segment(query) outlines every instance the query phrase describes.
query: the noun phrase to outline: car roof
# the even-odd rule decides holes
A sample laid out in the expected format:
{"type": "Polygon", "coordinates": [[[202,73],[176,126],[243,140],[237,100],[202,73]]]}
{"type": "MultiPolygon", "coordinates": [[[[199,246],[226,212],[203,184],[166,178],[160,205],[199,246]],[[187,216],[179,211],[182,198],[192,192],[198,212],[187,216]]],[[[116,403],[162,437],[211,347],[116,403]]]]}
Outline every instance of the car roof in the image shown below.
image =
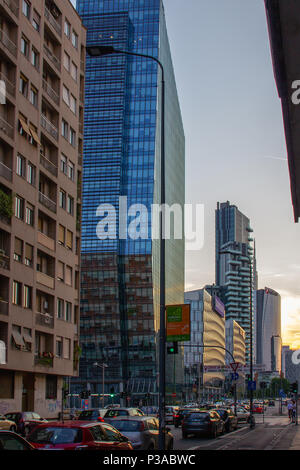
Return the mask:
{"type": "Polygon", "coordinates": [[[112,423],[118,421],[122,420],[123,421],[140,421],[148,419],[158,419],[153,416],[148,416],[144,415],[146,416],[121,416],[114,418],[110,418],[112,419],[112,423]]]}
{"type": "Polygon", "coordinates": [[[80,427],[83,428],[93,426],[96,424],[103,424],[101,423],[95,422],[91,422],[76,420],[68,420],[63,422],[61,421],[52,421],[47,423],[43,423],[37,426],[40,428],[41,427],[59,427],[72,428],[76,428],[80,427]]]}

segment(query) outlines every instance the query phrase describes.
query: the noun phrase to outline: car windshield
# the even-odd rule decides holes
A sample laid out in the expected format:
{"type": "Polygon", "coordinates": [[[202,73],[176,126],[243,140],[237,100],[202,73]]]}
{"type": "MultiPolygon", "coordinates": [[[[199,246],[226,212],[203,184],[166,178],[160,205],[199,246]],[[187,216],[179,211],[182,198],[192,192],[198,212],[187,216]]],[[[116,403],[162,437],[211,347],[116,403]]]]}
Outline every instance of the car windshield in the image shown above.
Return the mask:
{"type": "Polygon", "coordinates": [[[6,418],[13,421],[18,422],[19,418],[19,413],[9,413],[5,415],[6,418]]]}
{"type": "Polygon", "coordinates": [[[85,410],[80,413],[78,419],[81,420],[88,420],[97,419],[98,417],[98,411],[94,410],[85,410]]]}
{"type": "Polygon", "coordinates": [[[141,422],[137,421],[125,420],[114,420],[113,422],[113,426],[117,429],[122,432],[138,432],[141,426],[141,422]]]}
{"type": "Polygon", "coordinates": [[[227,412],[224,410],[222,410],[218,409],[217,412],[221,417],[222,418],[226,418],[227,416],[227,412]]]}
{"type": "Polygon", "coordinates": [[[48,427],[37,427],[32,433],[29,438],[30,442],[44,444],[54,444],[52,445],[61,444],[66,444],[77,443],[82,441],[82,433],[81,429],[77,428],[48,427]]]}
{"type": "Polygon", "coordinates": [[[105,417],[109,417],[124,416],[128,416],[128,411],[124,410],[113,409],[106,412],[105,417]]]}

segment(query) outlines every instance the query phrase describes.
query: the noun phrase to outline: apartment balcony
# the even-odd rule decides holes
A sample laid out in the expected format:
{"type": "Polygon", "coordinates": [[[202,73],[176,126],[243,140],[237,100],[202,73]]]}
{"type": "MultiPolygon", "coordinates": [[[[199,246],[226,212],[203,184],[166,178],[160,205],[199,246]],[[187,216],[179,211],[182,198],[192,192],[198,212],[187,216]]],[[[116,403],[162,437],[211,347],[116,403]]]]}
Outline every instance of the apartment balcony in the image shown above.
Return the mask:
{"type": "Polygon", "coordinates": [[[51,314],[45,313],[37,312],[35,316],[35,322],[37,325],[44,326],[51,328],[54,328],[54,316],[50,315],[51,314]]]}
{"type": "Polygon", "coordinates": [[[54,240],[41,232],[38,232],[37,235],[37,239],[38,243],[39,243],[50,250],[54,251],[55,249],[55,240],[54,240]]]}
{"type": "Polygon", "coordinates": [[[54,17],[48,9],[49,8],[45,7],[45,17],[49,23],[60,37],[62,33],[62,30],[61,26],[54,17]]]}
{"type": "Polygon", "coordinates": [[[0,0],[0,5],[1,5],[10,9],[11,13],[12,12],[17,18],[19,14],[19,9],[18,5],[15,1],[11,0],[0,0]]]}
{"type": "Polygon", "coordinates": [[[12,170],[5,165],[5,164],[0,161],[0,176],[4,177],[6,180],[11,181],[12,181],[12,170]]]}
{"type": "Polygon", "coordinates": [[[0,250],[0,268],[8,270],[10,269],[10,259],[3,250],[0,250]]]}
{"type": "Polygon", "coordinates": [[[83,134],[84,132],[84,125],[83,121],[79,121],[79,133],[83,134]]]}
{"type": "Polygon", "coordinates": [[[55,282],[54,278],[53,278],[42,272],[38,271],[37,270],[36,276],[36,280],[41,284],[51,289],[54,289],[54,282],[55,282]]]}
{"type": "Polygon", "coordinates": [[[46,169],[53,175],[57,177],[58,171],[58,169],[56,165],[48,159],[45,157],[43,153],[40,153],[40,164],[46,169]]]}
{"type": "Polygon", "coordinates": [[[59,58],[53,54],[49,48],[45,45],[44,46],[44,52],[47,57],[50,61],[55,67],[59,72],[61,69],[61,63],[59,58]]]}
{"type": "Polygon", "coordinates": [[[48,84],[46,80],[43,79],[42,86],[43,89],[50,98],[54,101],[56,105],[59,105],[60,99],[60,97],[58,93],[48,84]]]}
{"type": "Polygon", "coordinates": [[[45,353],[39,353],[35,356],[34,360],[34,364],[46,367],[53,367],[53,354],[44,352],[45,353]]]}
{"type": "Polygon", "coordinates": [[[58,131],[57,127],[52,124],[46,117],[45,115],[41,114],[41,126],[56,140],[58,140],[58,131]]]}
{"type": "Polygon", "coordinates": [[[0,133],[1,131],[5,134],[12,139],[13,139],[14,135],[14,130],[13,126],[12,126],[0,116],[0,133]]]}
{"type": "Polygon", "coordinates": [[[16,89],[15,84],[13,84],[1,71],[0,73],[0,80],[4,82],[5,83],[5,87],[6,93],[7,93],[14,98],[15,98],[16,93],[16,89]]]}
{"type": "Polygon", "coordinates": [[[82,154],[78,154],[78,163],[81,167],[82,166],[83,160],[83,155],[82,154]]]}
{"type": "Polygon", "coordinates": [[[5,48],[7,50],[15,57],[17,57],[17,47],[16,45],[2,29],[0,29],[0,42],[5,48]]]}
{"type": "Polygon", "coordinates": [[[0,314],[3,315],[8,315],[9,304],[8,301],[0,300],[0,314]]]}
{"type": "Polygon", "coordinates": [[[56,213],[56,209],[57,205],[56,202],[55,202],[48,197],[44,194],[40,192],[39,193],[39,202],[42,204],[51,211],[55,213],[56,213]]]}

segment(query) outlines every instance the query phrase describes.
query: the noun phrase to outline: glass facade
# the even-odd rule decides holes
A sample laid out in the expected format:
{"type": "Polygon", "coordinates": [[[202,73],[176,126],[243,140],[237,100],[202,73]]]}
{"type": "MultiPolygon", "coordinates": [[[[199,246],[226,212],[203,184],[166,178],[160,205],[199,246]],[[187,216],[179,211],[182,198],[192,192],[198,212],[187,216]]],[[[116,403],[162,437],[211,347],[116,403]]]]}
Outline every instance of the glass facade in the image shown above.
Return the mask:
{"type": "MultiPolygon", "coordinates": [[[[133,395],[148,392],[156,393],[157,365],[157,334],[159,326],[159,241],[151,238],[151,205],[160,201],[160,148],[161,76],[156,61],[119,54],[112,54],[107,56],[86,58],[85,120],[82,205],[81,290],[81,353],[79,385],[90,381],[95,393],[102,392],[102,373],[93,366],[94,362],[106,362],[106,391],[113,385],[116,391],[127,390],[133,395]],[[119,208],[120,196],[127,197],[125,202],[127,211],[134,205],[141,205],[148,210],[146,216],[135,206],[136,212],[125,218],[126,235],[123,231],[124,212],[119,208]],[[99,239],[99,225],[105,220],[111,231],[111,238],[99,239]],[[142,235],[133,240],[128,234],[128,228],[139,217],[138,232],[142,235]]],[[[87,29],[87,45],[112,45],[117,49],[151,55],[161,60],[165,68],[166,84],[166,202],[184,205],[184,135],[164,17],[163,5],[160,0],[77,0],[77,8],[87,29]]],[[[184,281],[184,239],[166,241],[166,303],[183,303],[184,281]]]]}

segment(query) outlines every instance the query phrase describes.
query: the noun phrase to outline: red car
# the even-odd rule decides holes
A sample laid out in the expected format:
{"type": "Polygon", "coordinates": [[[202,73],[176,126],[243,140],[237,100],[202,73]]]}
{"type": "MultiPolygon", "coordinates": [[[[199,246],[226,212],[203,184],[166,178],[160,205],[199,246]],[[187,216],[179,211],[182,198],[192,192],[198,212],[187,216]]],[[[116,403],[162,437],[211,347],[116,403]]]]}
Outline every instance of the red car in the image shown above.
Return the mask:
{"type": "Polygon", "coordinates": [[[127,437],[123,436],[117,429],[107,423],[102,423],[81,421],[53,422],[37,426],[26,439],[37,449],[54,450],[134,450],[127,437]]]}
{"type": "Polygon", "coordinates": [[[253,413],[257,413],[262,414],[264,412],[263,405],[255,404],[254,403],[252,407],[253,413]]]}

